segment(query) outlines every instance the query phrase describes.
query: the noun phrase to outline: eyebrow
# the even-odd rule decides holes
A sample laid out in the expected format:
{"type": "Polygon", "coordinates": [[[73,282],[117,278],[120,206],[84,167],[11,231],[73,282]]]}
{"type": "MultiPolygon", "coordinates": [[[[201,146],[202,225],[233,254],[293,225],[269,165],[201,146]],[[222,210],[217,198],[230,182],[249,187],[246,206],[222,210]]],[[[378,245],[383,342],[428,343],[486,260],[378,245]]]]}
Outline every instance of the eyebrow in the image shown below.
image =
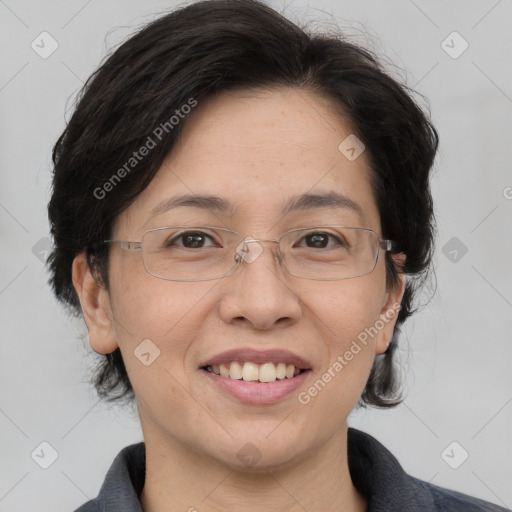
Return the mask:
{"type": "MultiPolygon", "coordinates": [[[[308,193],[292,196],[284,205],[280,214],[284,216],[292,212],[301,211],[308,211],[326,208],[332,208],[350,210],[364,218],[363,210],[356,202],[339,192],[330,191],[325,193],[318,193],[314,194],[308,193]]],[[[236,210],[236,206],[232,203],[221,197],[212,195],[190,194],[186,194],[165,199],[152,209],[148,221],[153,217],[179,207],[191,207],[214,211],[223,214],[234,214],[236,210]]]]}

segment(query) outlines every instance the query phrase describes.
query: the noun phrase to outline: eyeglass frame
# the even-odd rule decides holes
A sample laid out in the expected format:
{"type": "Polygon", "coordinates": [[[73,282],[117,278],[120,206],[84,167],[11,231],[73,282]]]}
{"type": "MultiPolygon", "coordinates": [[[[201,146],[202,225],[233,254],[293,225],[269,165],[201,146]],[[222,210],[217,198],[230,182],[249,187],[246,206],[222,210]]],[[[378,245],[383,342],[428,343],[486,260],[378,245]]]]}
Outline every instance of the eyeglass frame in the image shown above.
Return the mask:
{"type": "MultiPolygon", "coordinates": [[[[368,228],[355,227],[340,225],[316,226],[290,229],[280,235],[278,239],[256,239],[247,237],[240,242],[245,244],[253,242],[273,242],[278,244],[278,252],[279,262],[288,274],[298,278],[303,279],[326,281],[336,281],[361,277],[372,273],[375,269],[382,248],[386,252],[396,252],[397,248],[394,241],[387,239],[381,239],[375,230],[368,228]],[[371,232],[376,236],[378,242],[377,247],[377,251],[372,269],[366,273],[354,276],[339,278],[313,278],[298,276],[290,272],[286,266],[281,250],[280,240],[287,234],[294,231],[322,229],[323,228],[341,228],[371,232]]],[[[143,253],[143,244],[142,240],[147,233],[166,229],[177,228],[186,228],[189,230],[205,228],[221,230],[230,232],[241,237],[241,234],[228,228],[223,228],[219,226],[162,226],[164,227],[153,228],[144,232],[141,237],[141,241],[123,241],[110,239],[102,241],[103,243],[116,245],[123,249],[130,251],[141,251],[141,256],[144,268],[149,275],[156,278],[170,281],[183,282],[195,282],[219,279],[233,275],[240,266],[241,262],[246,260],[236,252],[234,253],[236,264],[230,271],[223,275],[210,278],[198,279],[177,279],[161,277],[151,273],[148,269],[144,260],[143,253]]]]}

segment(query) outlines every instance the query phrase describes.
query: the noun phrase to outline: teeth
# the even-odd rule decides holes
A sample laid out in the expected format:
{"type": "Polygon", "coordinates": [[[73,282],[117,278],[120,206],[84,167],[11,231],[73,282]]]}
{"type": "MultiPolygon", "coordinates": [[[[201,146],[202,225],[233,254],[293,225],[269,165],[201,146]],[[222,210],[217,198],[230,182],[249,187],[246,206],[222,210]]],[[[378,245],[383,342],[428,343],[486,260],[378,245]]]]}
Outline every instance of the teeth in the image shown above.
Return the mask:
{"type": "Polygon", "coordinates": [[[218,375],[238,380],[250,381],[271,382],[288,378],[292,378],[300,373],[300,368],[282,363],[276,364],[269,362],[260,365],[250,362],[245,362],[242,364],[236,361],[227,364],[213,365],[206,368],[209,371],[218,375]]]}
{"type": "Polygon", "coordinates": [[[265,363],[260,366],[259,371],[259,380],[262,382],[272,382],[276,380],[277,371],[275,365],[272,363],[265,363]]]}
{"type": "Polygon", "coordinates": [[[243,378],[242,370],[242,366],[237,362],[232,362],[229,369],[229,374],[230,378],[238,380],[243,378]]]}
{"type": "MultiPolygon", "coordinates": [[[[245,381],[255,381],[259,379],[259,370],[258,365],[249,362],[245,362],[243,366],[242,373],[242,379],[245,381]]],[[[233,365],[233,363],[232,362],[231,369],[233,365]]],[[[230,373],[231,375],[231,371],[230,369],[230,373]]]]}
{"type": "Polygon", "coordinates": [[[284,379],[286,376],[286,364],[284,363],[278,363],[277,367],[276,368],[276,375],[277,379],[284,379]]]}
{"type": "Polygon", "coordinates": [[[220,368],[220,375],[224,377],[228,377],[230,376],[230,372],[223,363],[222,365],[221,363],[220,368]]]}

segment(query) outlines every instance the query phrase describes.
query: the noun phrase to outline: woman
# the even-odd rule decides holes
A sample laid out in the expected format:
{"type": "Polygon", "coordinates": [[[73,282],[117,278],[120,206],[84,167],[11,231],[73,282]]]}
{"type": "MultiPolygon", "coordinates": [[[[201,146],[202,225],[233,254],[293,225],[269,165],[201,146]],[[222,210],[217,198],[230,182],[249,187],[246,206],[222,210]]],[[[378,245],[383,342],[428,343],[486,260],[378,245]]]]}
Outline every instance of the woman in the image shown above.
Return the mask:
{"type": "Polygon", "coordinates": [[[347,417],[356,404],[390,407],[400,403],[393,360],[401,324],[412,314],[413,298],[430,272],[435,224],[429,178],[438,143],[436,129],[404,88],[384,72],[372,54],[340,38],[308,34],[258,1],[200,1],[155,20],[121,46],[89,79],[70,122],[54,148],[54,185],[49,214],[56,248],[50,257],[51,283],[57,297],[86,319],[92,349],[106,357],[95,382],[101,397],[136,399],[145,442],[127,447],[116,457],[98,497],[80,507],[79,511],[243,510],[449,511],[506,510],[498,506],[407,476],[391,453],[370,435],[347,427],[347,417]]]}

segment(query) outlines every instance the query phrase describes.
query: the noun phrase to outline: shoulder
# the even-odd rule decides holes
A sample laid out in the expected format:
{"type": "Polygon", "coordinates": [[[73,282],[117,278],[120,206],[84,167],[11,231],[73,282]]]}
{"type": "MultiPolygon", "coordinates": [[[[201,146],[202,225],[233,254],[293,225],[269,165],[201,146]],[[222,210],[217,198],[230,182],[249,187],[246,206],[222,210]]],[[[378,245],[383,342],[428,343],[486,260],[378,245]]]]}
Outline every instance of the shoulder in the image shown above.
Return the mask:
{"type": "Polygon", "coordinates": [[[510,510],[493,503],[488,502],[468,495],[463,493],[448,489],[423,481],[409,475],[412,484],[417,486],[424,493],[428,494],[431,498],[434,506],[433,510],[439,511],[443,511],[447,510],[455,512],[510,512],[510,510]]]}
{"type": "Polygon", "coordinates": [[[93,499],[84,504],[74,511],[75,512],[100,512],[100,507],[97,499],[93,499]]]}
{"type": "Polygon", "coordinates": [[[97,497],[85,503],[73,512],[95,512],[106,511],[141,512],[139,497],[144,485],[145,477],[145,444],[143,442],[127,446],[121,450],[115,458],[110,468],[107,473],[99,493],[97,497]]]}
{"type": "Polygon", "coordinates": [[[406,473],[394,455],[376,439],[370,435],[349,427],[348,434],[348,457],[350,474],[355,487],[366,497],[368,504],[368,512],[434,512],[438,511],[463,512],[511,512],[510,510],[456,491],[449,490],[416,478],[406,473]]]}

